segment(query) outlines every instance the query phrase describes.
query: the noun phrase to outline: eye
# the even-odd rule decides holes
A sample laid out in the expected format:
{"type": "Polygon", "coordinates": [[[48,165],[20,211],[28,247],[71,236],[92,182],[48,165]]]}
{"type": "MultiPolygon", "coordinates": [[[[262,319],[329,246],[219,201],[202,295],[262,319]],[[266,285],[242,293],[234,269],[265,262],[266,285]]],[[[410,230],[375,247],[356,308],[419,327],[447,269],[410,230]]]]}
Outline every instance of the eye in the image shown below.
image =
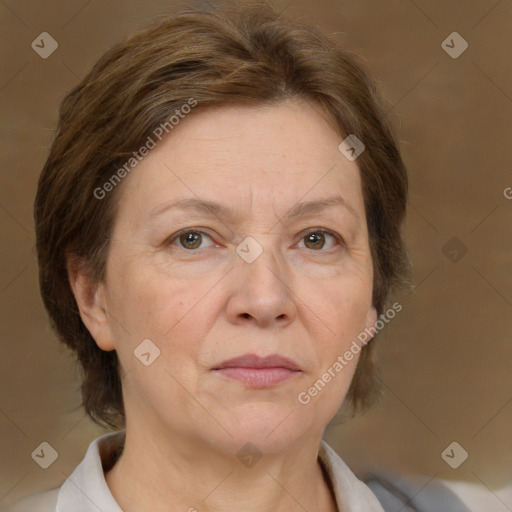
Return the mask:
{"type": "Polygon", "coordinates": [[[317,251],[325,248],[326,244],[328,246],[327,249],[334,247],[336,243],[341,244],[342,242],[341,238],[330,231],[322,230],[318,230],[311,231],[303,236],[302,240],[306,248],[311,249],[317,251]]]}
{"type": "Polygon", "coordinates": [[[174,235],[168,240],[167,245],[174,245],[176,241],[181,248],[191,251],[201,248],[202,243],[207,240],[213,241],[209,235],[201,231],[195,230],[184,230],[174,235]]]}

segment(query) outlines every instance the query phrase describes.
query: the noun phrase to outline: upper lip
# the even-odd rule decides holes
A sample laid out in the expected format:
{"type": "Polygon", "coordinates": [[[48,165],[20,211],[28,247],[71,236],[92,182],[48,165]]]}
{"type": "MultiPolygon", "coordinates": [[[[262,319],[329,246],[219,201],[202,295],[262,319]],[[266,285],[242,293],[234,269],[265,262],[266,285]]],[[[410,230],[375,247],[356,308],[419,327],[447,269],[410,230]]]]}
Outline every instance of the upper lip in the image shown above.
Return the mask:
{"type": "Polygon", "coordinates": [[[225,361],[214,367],[213,370],[218,370],[218,369],[239,367],[248,368],[284,368],[297,371],[300,370],[299,365],[291,359],[277,354],[264,357],[261,357],[254,354],[246,354],[225,361]]]}

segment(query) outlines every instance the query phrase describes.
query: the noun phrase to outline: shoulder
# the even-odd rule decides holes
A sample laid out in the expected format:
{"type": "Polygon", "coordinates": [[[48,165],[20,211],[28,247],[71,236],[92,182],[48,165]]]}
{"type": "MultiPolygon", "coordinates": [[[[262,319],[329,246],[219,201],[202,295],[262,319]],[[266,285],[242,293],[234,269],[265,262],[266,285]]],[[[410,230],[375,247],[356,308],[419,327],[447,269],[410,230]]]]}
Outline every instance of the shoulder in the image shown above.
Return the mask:
{"type": "Polygon", "coordinates": [[[55,512],[59,492],[61,488],[57,488],[41,492],[25,498],[12,505],[5,508],[1,508],[0,512],[55,512]]]}
{"type": "Polygon", "coordinates": [[[0,512],[95,512],[99,510],[114,512],[122,512],[112,495],[104,478],[104,470],[112,465],[119,453],[124,443],[124,430],[106,434],[92,441],[84,458],[71,474],[60,487],[36,494],[22,500],[6,508],[0,508],[0,512]]]}
{"type": "MultiPolygon", "coordinates": [[[[462,499],[463,492],[459,497],[453,488],[452,483],[430,478],[424,475],[413,475],[403,476],[391,473],[385,473],[379,472],[368,479],[367,483],[380,500],[385,510],[398,510],[408,505],[424,512],[442,510],[448,510],[452,512],[472,512],[462,499]]],[[[487,503],[481,510],[493,510],[493,503],[487,503]]],[[[476,496],[472,496],[466,503],[478,503],[476,496]]]]}

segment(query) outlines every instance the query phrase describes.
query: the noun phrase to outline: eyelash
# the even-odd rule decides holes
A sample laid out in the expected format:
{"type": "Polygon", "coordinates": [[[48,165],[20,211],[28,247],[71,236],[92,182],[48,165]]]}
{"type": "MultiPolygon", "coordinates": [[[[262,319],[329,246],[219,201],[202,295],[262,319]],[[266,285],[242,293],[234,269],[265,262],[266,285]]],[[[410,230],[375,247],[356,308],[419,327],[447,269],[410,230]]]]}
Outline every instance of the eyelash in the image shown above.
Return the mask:
{"type": "MultiPolygon", "coordinates": [[[[337,241],[339,246],[346,246],[345,242],[341,236],[332,231],[326,229],[318,228],[312,228],[303,234],[300,239],[301,241],[309,235],[315,233],[319,233],[331,236],[337,241]]],[[[167,246],[171,246],[177,240],[182,236],[191,233],[195,233],[205,235],[213,241],[212,236],[205,232],[200,229],[195,229],[189,228],[178,232],[167,239],[164,244],[167,246]]],[[[179,248],[191,253],[196,252],[201,249],[187,249],[183,247],[179,248]]],[[[313,252],[329,252],[327,251],[320,249],[319,250],[309,249],[313,252]]]]}
{"type": "MultiPolygon", "coordinates": [[[[301,240],[302,240],[309,235],[313,233],[320,233],[326,235],[328,235],[334,238],[334,240],[338,242],[338,245],[343,247],[346,245],[345,242],[341,236],[334,232],[326,229],[318,228],[314,228],[307,231],[307,232],[302,235],[301,240]]],[[[310,250],[313,252],[328,252],[328,249],[327,251],[319,250],[318,251],[310,250]]]]}

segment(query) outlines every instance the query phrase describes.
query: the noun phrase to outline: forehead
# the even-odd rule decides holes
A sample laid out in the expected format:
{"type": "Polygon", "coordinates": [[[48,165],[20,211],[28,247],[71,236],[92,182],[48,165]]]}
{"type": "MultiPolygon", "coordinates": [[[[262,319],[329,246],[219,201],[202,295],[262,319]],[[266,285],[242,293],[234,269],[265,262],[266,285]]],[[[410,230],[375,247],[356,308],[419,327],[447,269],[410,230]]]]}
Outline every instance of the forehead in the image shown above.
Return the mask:
{"type": "Polygon", "coordinates": [[[242,106],[228,105],[213,109],[193,112],[180,121],[165,139],[157,144],[123,182],[121,210],[126,202],[139,210],[140,215],[151,214],[155,209],[169,201],[190,198],[223,203],[233,208],[257,207],[262,209],[269,207],[275,209],[275,214],[283,213],[300,199],[315,200],[340,195],[353,210],[361,212],[364,208],[361,191],[359,170],[356,163],[345,158],[338,149],[342,138],[329,123],[319,106],[304,101],[290,100],[272,106],[242,106]]]}

